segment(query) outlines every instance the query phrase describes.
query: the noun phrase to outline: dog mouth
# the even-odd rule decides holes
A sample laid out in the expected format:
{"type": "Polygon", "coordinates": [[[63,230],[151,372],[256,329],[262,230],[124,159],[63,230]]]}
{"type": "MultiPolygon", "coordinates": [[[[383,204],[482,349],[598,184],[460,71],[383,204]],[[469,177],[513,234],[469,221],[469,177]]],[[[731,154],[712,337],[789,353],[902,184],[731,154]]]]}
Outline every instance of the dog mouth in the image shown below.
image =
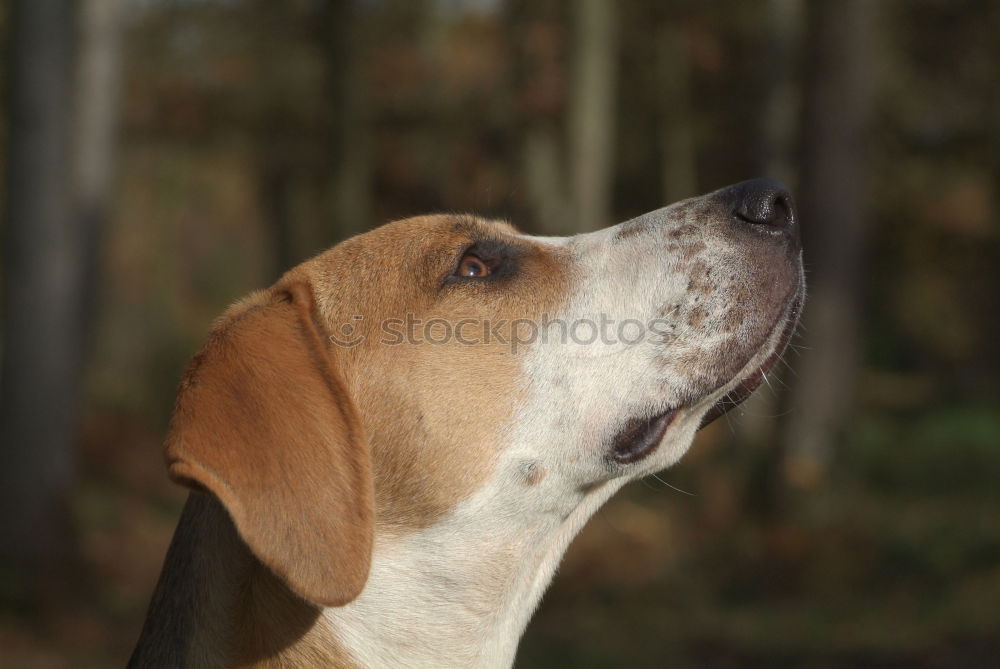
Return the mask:
{"type": "Polygon", "coordinates": [[[720,398],[708,411],[703,417],[698,429],[703,428],[721,416],[738,406],[751,396],[756,389],[762,384],[768,374],[781,358],[791,339],[797,327],[802,304],[802,297],[799,293],[792,302],[785,316],[780,335],[770,354],[759,364],[755,370],[740,380],[735,387],[720,398]]]}
{"type": "Polygon", "coordinates": [[[614,461],[620,464],[630,464],[643,459],[655,451],[661,442],[667,430],[674,421],[681,409],[681,407],[670,409],[657,415],[646,418],[634,418],[627,422],[619,432],[613,441],[611,457],[614,461]]]}
{"type": "MultiPolygon", "coordinates": [[[[692,404],[683,404],[649,417],[634,418],[625,423],[613,440],[610,458],[618,464],[627,465],[644,459],[656,450],[662,441],[667,430],[675,421],[680,413],[692,404]]],[[[767,375],[781,358],[797,327],[802,301],[801,292],[793,300],[785,315],[780,335],[771,352],[751,373],[741,378],[739,382],[710,408],[703,418],[698,429],[702,428],[742,403],[762,384],[767,375]]]]}

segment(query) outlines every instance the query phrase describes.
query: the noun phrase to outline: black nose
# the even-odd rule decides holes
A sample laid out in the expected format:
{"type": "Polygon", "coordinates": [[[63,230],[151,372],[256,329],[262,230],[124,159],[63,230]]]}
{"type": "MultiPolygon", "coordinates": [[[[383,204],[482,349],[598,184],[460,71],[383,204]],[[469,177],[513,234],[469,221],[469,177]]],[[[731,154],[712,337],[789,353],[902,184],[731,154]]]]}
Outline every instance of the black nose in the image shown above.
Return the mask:
{"type": "Polygon", "coordinates": [[[738,223],[766,233],[788,235],[794,238],[798,237],[798,219],[795,204],[788,188],[776,179],[761,178],[738,183],[724,190],[722,194],[731,208],[731,214],[738,223]]]}

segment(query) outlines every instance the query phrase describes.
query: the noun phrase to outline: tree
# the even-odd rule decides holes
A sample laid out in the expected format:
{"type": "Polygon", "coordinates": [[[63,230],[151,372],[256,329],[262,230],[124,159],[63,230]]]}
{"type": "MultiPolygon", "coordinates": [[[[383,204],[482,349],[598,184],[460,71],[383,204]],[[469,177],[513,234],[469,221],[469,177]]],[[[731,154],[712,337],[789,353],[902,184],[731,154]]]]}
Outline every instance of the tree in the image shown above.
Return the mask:
{"type": "MultiPolygon", "coordinates": [[[[796,192],[798,184],[796,146],[799,125],[801,90],[801,74],[796,66],[802,51],[802,37],[805,9],[803,0],[767,0],[766,30],[761,31],[760,50],[767,55],[761,61],[758,90],[762,93],[763,109],[760,120],[757,154],[759,175],[780,179],[796,192]]],[[[755,487],[761,494],[759,501],[768,512],[778,510],[784,489],[782,447],[778,422],[775,417],[781,415],[788,400],[787,387],[790,374],[779,366],[769,374],[769,384],[751,396],[739,411],[739,420],[733,420],[734,435],[741,445],[741,449],[756,454],[756,472],[764,478],[755,487]]]]}
{"type": "Polygon", "coordinates": [[[327,0],[325,7],[325,24],[328,100],[330,107],[330,127],[333,176],[332,203],[335,234],[327,241],[334,242],[348,236],[366,231],[372,223],[371,199],[372,175],[374,168],[369,98],[364,68],[365,25],[359,4],[354,0],[327,0]]]}
{"type": "Polygon", "coordinates": [[[122,0],[85,0],[77,3],[76,80],[72,125],[72,215],[80,228],[82,267],[80,318],[85,339],[92,314],[97,306],[95,292],[98,281],[99,249],[109,212],[114,176],[120,94],[123,7],[122,0]]]}
{"type": "Polygon", "coordinates": [[[72,164],[70,159],[72,86],[73,2],[69,0],[23,0],[12,3],[10,19],[11,49],[3,281],[4,331],[2,373],[0,392],[0,509],[4,522],[0,527],[0,551],[15,562],[32,564],[66,555],[71,548],[67,531],[66,499],[75,469],[73,452],[82,356],[80,305],[84,241],[80,219],[72,215],[71,200],[72,164]]]}
{"type": "Polygon", "coordinates": [[[617,77],[617,5],[601,0],[583,0],[569,5],[569,16],[554,10],[551,3],[530,3],[522,0],[507,4],[507,21],[520,37],[515,67],[516,88],[519,92],[519,110],[523,127],[522,165],[527,199],[539,229],[546,234],[561,235],[599,229],[612,223],[611,203],[614,171],[614,100],[617,77]],[[568,23],[572,37],[572,53],[569,59],[570,85],[566,91],[563,80],[564,23],[568,23]]]}
{"type": "Polygon", "coordinates": [[[573,81],[569,111],[569,168],[577,231],[592,231],[611,224],[611,200],[614,170],[615,95],[617,67],[616,3],[599,0],[580,0],[574,3],[574,34],[573,81]]]}
{"type": "Polygon", "coordinates": [[[551,235],[572,234],[573,218],[566,179],[562,136],[559,131],[566,101],[564,66],[562,61],[565,39],[562,16],[554,10],[553,3],[513,0],[504,4],[506,25],[510,34],[514,36],[512,89],[520,133],[520,168],[527,207],[537,231],[551,235]]]}
{"type": "Polygon", "coordinates": [[[785,431],[786,455],[785,469],[788,480],[797,486],[812,486],[825,470],[835,441],[851,408],[859,349],[858,316],[863,290],[863,260],[867,237],[866,204],[866,156],[875,60],[877,4],[866,0],[823,1],[810,4],[809,40],[810,52],[804,103],[800,208],[811,291],[804,315],[806,349],[795,366],[798,372],[785,431]]]}
{"type": "Polygon", "coordinates": [[[73,481],[77,415],[85,350],[95,301],[100,233],[107,216],[113,169],[120,61],[120,0],[27,0],[13,3],[11,17],[10,109],[4,249],[4,351],[0,384],[0,510],[5,522],[0,528],[0,544],[5,558],[37,570],[68,557],[73,547],[68,525],[67,498],[73,481]]]}
{"type": "Polygon", "coordinates": [[[659,83],[659,102],[661,113],[663,180],[663,203],[672,203],[697,194],[697,156],[695,131],[691,95],[691,66],[684,28],[669,22],[661,31],[657,46],[659,83]]]}

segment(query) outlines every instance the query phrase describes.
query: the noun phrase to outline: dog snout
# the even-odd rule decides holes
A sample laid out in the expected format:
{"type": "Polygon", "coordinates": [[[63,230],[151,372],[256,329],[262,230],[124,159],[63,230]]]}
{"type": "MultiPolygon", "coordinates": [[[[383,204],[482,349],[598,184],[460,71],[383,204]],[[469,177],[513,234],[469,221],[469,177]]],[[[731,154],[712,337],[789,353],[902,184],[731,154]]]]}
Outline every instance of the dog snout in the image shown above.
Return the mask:
{"type": "Polygon", "coordinates": [[[798,217],[795,203],[788,188],[776,179],[760,178],[739,183],[725,189],[719,193],[720,197],[728,206],[732,219],[736,225],[761,233],[791,238],[797,243],[799,238],[799,230],[798,217]]]}

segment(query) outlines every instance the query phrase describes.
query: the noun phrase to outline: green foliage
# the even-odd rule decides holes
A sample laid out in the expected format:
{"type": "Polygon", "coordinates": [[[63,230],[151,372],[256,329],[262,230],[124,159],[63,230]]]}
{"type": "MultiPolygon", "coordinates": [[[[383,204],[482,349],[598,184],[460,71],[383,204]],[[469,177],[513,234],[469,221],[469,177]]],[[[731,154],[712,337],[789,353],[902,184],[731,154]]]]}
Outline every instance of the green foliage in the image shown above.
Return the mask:
{"type": "Polygon", "coordinates": [[[920,408],[904,416],[870,414],[860,417],[840,457],[844,467],[859,474],[866,487],[889,494],[918,492],[920,496],[953,495],[995,502],[1000,496],[1000,456],[1000,408],[986,405],[958,405],[920,408]]]}

